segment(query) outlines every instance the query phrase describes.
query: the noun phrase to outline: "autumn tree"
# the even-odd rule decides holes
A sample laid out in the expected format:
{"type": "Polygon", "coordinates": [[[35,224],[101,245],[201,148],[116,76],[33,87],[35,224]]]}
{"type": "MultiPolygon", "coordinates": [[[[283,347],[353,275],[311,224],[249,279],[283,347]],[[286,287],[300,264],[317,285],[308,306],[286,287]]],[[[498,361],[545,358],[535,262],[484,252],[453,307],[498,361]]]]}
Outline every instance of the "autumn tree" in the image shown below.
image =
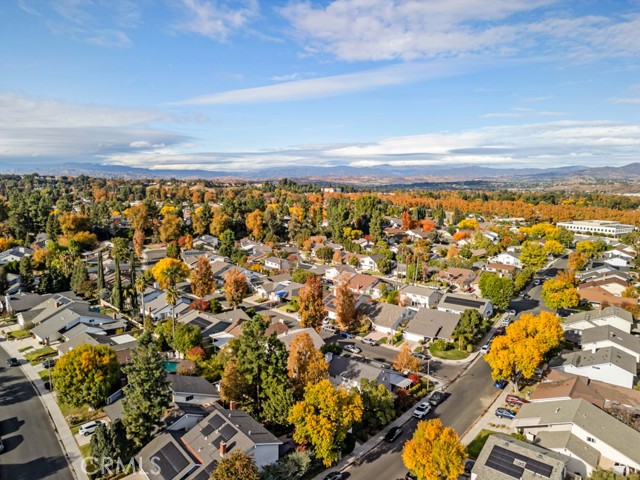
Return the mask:
{"type": "Polygon", "coordinates": [[[555,240],[547,240],[544,245],[544,251],[547,255],[551,255],[556,256],[561,255],[564,251],[564,247],[559,241],[555,240]]]}
{"type": "Polygon", "coordinates": [[[338,327],[342,330],[348,330],[354,321],[356,316],[356,307],[353,292],[351,291],[346,283],[341,283],[336,290],[336,319],[338,327]]]}
{"type": "Polygon", "coordinates": [[[220,237],[224,231],[228,229],[231,222],[231,218],[227,215],[223,213],[218,209],[214,209],[213,217],[210,226],[210,233],[215,236],[220,237]]]}
{"type": "Polygon", "coordinates": [[[546,306],[552,309],[556,310],[560,308],[571,308],[577,306],[580,301],[580,296],[576,287],[577,281],[574,275],[571,271],[562,271],[556,278],[547,280],[542,287],[541,297],[544,301],[546,306]]]}
{"type": "Polygon", "coordinates": [[[406,230],[410,230],[413,226],[413,220],[409,211],[403,211],[402,216],[401,214],[402,229],[406,231],[406,230]]]}
{"type": "Polygon", "coordinates": [[[149,220],[147,206],[143,203],[130,207],[126,212],[126,216],[129,220],[133,229],[137,231],[144,231],[149,225],[149,220]]]}
{"type": "Polygon", "coordinates": [[[412,355],[411,349],[407,343],[405,342],[402,346],[397,356],[393,363],[393,366],[397,371],[402,372],[408,371],[413,372],[418,372],[421,368],[421,364],[418,358],[412,355]]]}
{"type": "Polygon", "coordinates": [[[565,336],[557,316],[543,310],[538,316],[531,314],[524,314],[518,321],[513,323],[506,328],[506,334],[495,338],[492,343],[491,349],[484,357],[492,369],[492,378],[497,379],[511,379],[518,371],[526,378],[531,378],[539,364],[543,361],[545,355],[551,350],[559,346],[565,336]]]}
{"type": "Polygon", "coordinates": [[[403,461],[406,467],[421,480],[455,480],[463,473],[465,458],[467,454],[465,446],[461,442],[457,434],[452,428],[444,426],[439,418],[419,422],[412,438],[405,443],[402,454],[403,461]]]}
{"type": "Polygon", "coordinates": [[[135,255],[139,258],[142,256],[145,238],[144,230],[135,230],[133,238],[133,244],[135,255]]]}
{"type": "Polygon", "coordinates": [[[161,225],[160,230],[160,238],[162,242],[168,242],[176,240],[180,237],[181,229],[181,220],[178,216],[171,214],[167,214],[164,218],[161,225]]]}
{"type": "Polygon", "coordinates": [[[211,474],[210,480],[260,480],[258,468],[253,458],[245,452],[241,450],[236,449],[227,454],[218,462],[216,467],[211,474]]]}
{"type": "Polygon", "coordinates": [[[247,215],[245,223],[248,230],[253,238],[257,240],[262,237],[263,229],[263,213],[257,209],[247,215]]]}
{"type": "Polygon", "coordinates": [[[543,267],[547,261],[547,254],[541,244],[537,241],[526,241],[522,246],[520,254],[520,259],[525,265],[537,270],[543,267]]]}
{"type": "Polygon", "coordinates": [[[112,387],[119,378],[119,365],[115,351],[108,346],[83,344],[65,353],[57,362],[52,373],[52,380],[57,392],[59,400],[63,403],[76,407],[88,404],[95,408],[103,404],[112,387]]]}
{"type": "Polygon", "coordinates": [[[314,447],[316,455],[327,467],[333,464],[338,460],[348,432],[363,416],[363,406],[361,396],[355,391],[349,392],[340,387],[334,387],[328,379],[320,382],[306,387],[303,400],[296,403],[290,412],[289,421],[295,428],[294,439],[298,444],[309,443],[314,447]]]}
{"type": "Polygon", "coordinates": [[[288,375],[295,390],[301,398],[305,387],[310,384],[315,384],[328,377],[328,365],[322,353],[315,348],[313,341],[310,335],[306,333],[300,333],[291,342],[287,365],[288,375]]]}
{"type": "Polygon", "coordinates": [[[479,228],[479,224],[476,218],[467,218],[458,223],[458,228],[462,230],[478,230],[479,228]]]}
{"type": "Polygon", "coordinates": [[[225,296],[230,306],[233,308],[237,307],[247,295],[248,287],[245,275],[243,275],[238,269],[234,268],[226,272],[224,283],[225,296]]]}
{"type": "Polygon", "coordinates": [[[306,280],[305,287],[301,289],[299,296],[299,305],[300,323],[303,328],[313,328],[317,331],[319,331],[323,320],[326,315],[326,310],[323,301],[323,292],[322,283],[320,277],[316,275],[309,275],[306,280]]]}
{"type": "Polygon", "coordinates": [[[568,255],[568,268],[574,271],[578,271],[583,269],[586,266],[589,259],[588,255],[582,252],[574,252],[568,255]]]}
{"type": "Polygon", "coordinates": [[[159,284],[161,289],[165,289],[169,286],[174,286],[178,283],[183,281],[189,276],[190,272],[188,266],[179,260],[171,258],[163,258],[151,270],[155,279],[159,284]]]}
{"type": "Polygon", "coordinates": [[[59,215],[58,220],[59,225],[62,232],[66,237],[71,238],[77,233],[83,231],[89,232],[92,226],[90,219],[86,215],[73,213],[74,212],[65,212],[59,215]]]}
{"type": "Polygon", "coordinates": [[[212,293],[215,289],[216,285],[211,266],[206,256],[202,255],[197,261],[194,269],[191,274],[191,282],[192,292],[199,297],[204,297],[212,293]]]}

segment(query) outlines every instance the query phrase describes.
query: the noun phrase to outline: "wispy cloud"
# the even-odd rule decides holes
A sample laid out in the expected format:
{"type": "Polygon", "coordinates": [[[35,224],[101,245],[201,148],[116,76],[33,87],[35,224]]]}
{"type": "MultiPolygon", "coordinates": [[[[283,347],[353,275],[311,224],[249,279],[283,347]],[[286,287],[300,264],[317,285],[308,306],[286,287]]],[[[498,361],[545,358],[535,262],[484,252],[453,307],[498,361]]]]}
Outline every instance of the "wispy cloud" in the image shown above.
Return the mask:
{"type": "Polygon", "coordinates": [[[220,41],[226,41],[229,36],[239,30],[258,14],[259,9],[258,0],[223,1],[219,0],[182,0],[181,4],[185,19],[175,24],[174,29],[181,32],[192,33],[220,41]]]}
{"type": "Polygon", "coordinates": [[[523,118],[546,117],[557,117],[570,115],[566,112],[556,111],[541,111],[530,108],[520,107],[512,107],[509,111],[501,112],[491,112],[483,114],[481,118],[523,118]]]}
{"type": "Polygon", "coordinates": [[[613,98],[609,101],[614,104],[627,105],[640,105],[640,97],[628,97],[626,98],[613,98]]]}
{"type": "Polygon", "coordinates": [[[387,86],[407,84],[422,80],[458,74],[478,67],[478,62],[470,60],[463,62],[438,62],[395,65],[362,72],[285,82],[272,85],[220,92],[196,97],[182,101],[171,103],[171,105],[211,105],[263,103],[300,100],[327,97],[374,89],[387,86]]]}
{"type": "Polygon", "coordinates": [[[640,50],[640,39],[637,33],[640,28],[640,16],[630,8],[629,14],[614,17],[596,16],[554,17],[553,13],[535,18],[541,8],[558,3],[554,0],[505,0],[493,2],[482,0],[449,0],[445,2],[412,2],[381,0],[333,0],[319,6],[306,1],[293,1],[279,11],[291,23],[306,52],[312,54],[325,53],[341,60],[351,61],[410,60],[465,55],[471,53],[490,53],[497,56],[508,56],[525,51],[539,50],[549,54],[585,60],[593,57],[637,55],[640,50]]]}

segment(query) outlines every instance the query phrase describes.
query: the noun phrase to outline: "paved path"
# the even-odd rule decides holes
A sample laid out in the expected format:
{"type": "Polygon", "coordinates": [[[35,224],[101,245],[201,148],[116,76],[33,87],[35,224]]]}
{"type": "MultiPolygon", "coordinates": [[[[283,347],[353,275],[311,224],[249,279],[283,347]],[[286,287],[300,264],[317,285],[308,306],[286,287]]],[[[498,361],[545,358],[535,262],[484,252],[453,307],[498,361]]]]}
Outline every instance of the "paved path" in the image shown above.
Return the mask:
{"type": "MultiPolygon", "coordinates": [[[[77,480],[88,480],[88,476],[82,471],[82,455],[73,435],[52,393],[45,389],[43,380],[39,376],[37,369],[26,361],[18,350],[34,341],[30,339],[19,341],[8,341],[3,339],[0,345],[7,355],[3,354],[3,358],[14,357],[21,359],[21,369],[24,375],[32,384],[32,388],[40,399],[41,403],[39,409],[43,406],[49,421],[38,422],[38,432],[50,431],[47,427],[52,423],[58,439],[57,451],[62,446],[65,453],[73,474],[77,480]]],[[[45,433],[37,433],[29,443],[35,446],[40,440],[39,435],[45,433]]],[[[22,478],[28,480],[47,477],[14,477],[8,476],[7,479],[22,478]]],[[[73,476],[65,476],[63,477],[50,477],[64,479],[73,478],[73,476]]],[[[28,413],[26,418],[32,418],[28,413]]],[[[3,359],[2,364],[7,363],[3,359]]],[[[33,395],[34,400],[37,395],[33,395]]]]}

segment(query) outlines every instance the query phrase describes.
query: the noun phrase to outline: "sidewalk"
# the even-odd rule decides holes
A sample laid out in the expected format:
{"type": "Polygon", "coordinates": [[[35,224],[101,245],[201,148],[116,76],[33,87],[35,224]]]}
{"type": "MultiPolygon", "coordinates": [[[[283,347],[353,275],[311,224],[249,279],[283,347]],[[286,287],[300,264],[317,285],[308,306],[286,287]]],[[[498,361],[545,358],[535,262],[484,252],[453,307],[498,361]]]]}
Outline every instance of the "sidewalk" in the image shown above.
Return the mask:
{"type": "Polygon", "coordinates": [[[502,433],[511,433],[511,426],[512,420],[506,419],[501,419],[495,416],[495,408],[506,407],[505,399],[507,395],[512,394],[512,383],[510,383],[502,390],[496,389],[497,394],[494,400],[486,406],[484,412],[461,437],[461,442],[466,445],[473,441],[480,432],[484,429],[496,431],[502,431],[502,433]]]}
{"type": "Polygon", "coordinates": [[[18,340],[10,341],[3,337],[0,339],[0,348],[3,348],[11,357],[15,357],[19,359],[21,363],[21,367],[27,377],[32,383],[50,418],[59,441],[62,447],[75,478],[79,480],[89,480],[87,475],[83,471],[81,467],[83,458],[75,439],[52,393],[44,388],[44,382],[40,377],[36,368],[27,362],[22,354],[18,350],[35,342],[37,348],[42,347],[33,339],[18,340]]]}

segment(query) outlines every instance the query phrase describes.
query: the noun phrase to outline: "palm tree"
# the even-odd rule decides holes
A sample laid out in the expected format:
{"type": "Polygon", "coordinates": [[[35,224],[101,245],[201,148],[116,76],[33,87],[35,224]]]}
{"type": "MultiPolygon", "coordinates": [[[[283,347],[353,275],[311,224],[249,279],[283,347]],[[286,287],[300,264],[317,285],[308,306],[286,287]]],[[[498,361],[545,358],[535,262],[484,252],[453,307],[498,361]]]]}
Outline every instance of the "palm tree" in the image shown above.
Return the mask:
{"type": "Polygon", "coordinates": [[[139,293],[141,298],[142,315],[143,319],[146,315],[144,301],[144,292],[146,289],[147,284],[143,276],[141,276],[135,279],[135,290],[139,293]]]}
{"type": "Polygon", "coordinates": [[[169,285],[165,292],[167,303],[171,305],[172,315],[172,332],[174,348],[175,350],[175,306],[179,298],[179,294],[177,288],[173,285],[169,285]]]}

